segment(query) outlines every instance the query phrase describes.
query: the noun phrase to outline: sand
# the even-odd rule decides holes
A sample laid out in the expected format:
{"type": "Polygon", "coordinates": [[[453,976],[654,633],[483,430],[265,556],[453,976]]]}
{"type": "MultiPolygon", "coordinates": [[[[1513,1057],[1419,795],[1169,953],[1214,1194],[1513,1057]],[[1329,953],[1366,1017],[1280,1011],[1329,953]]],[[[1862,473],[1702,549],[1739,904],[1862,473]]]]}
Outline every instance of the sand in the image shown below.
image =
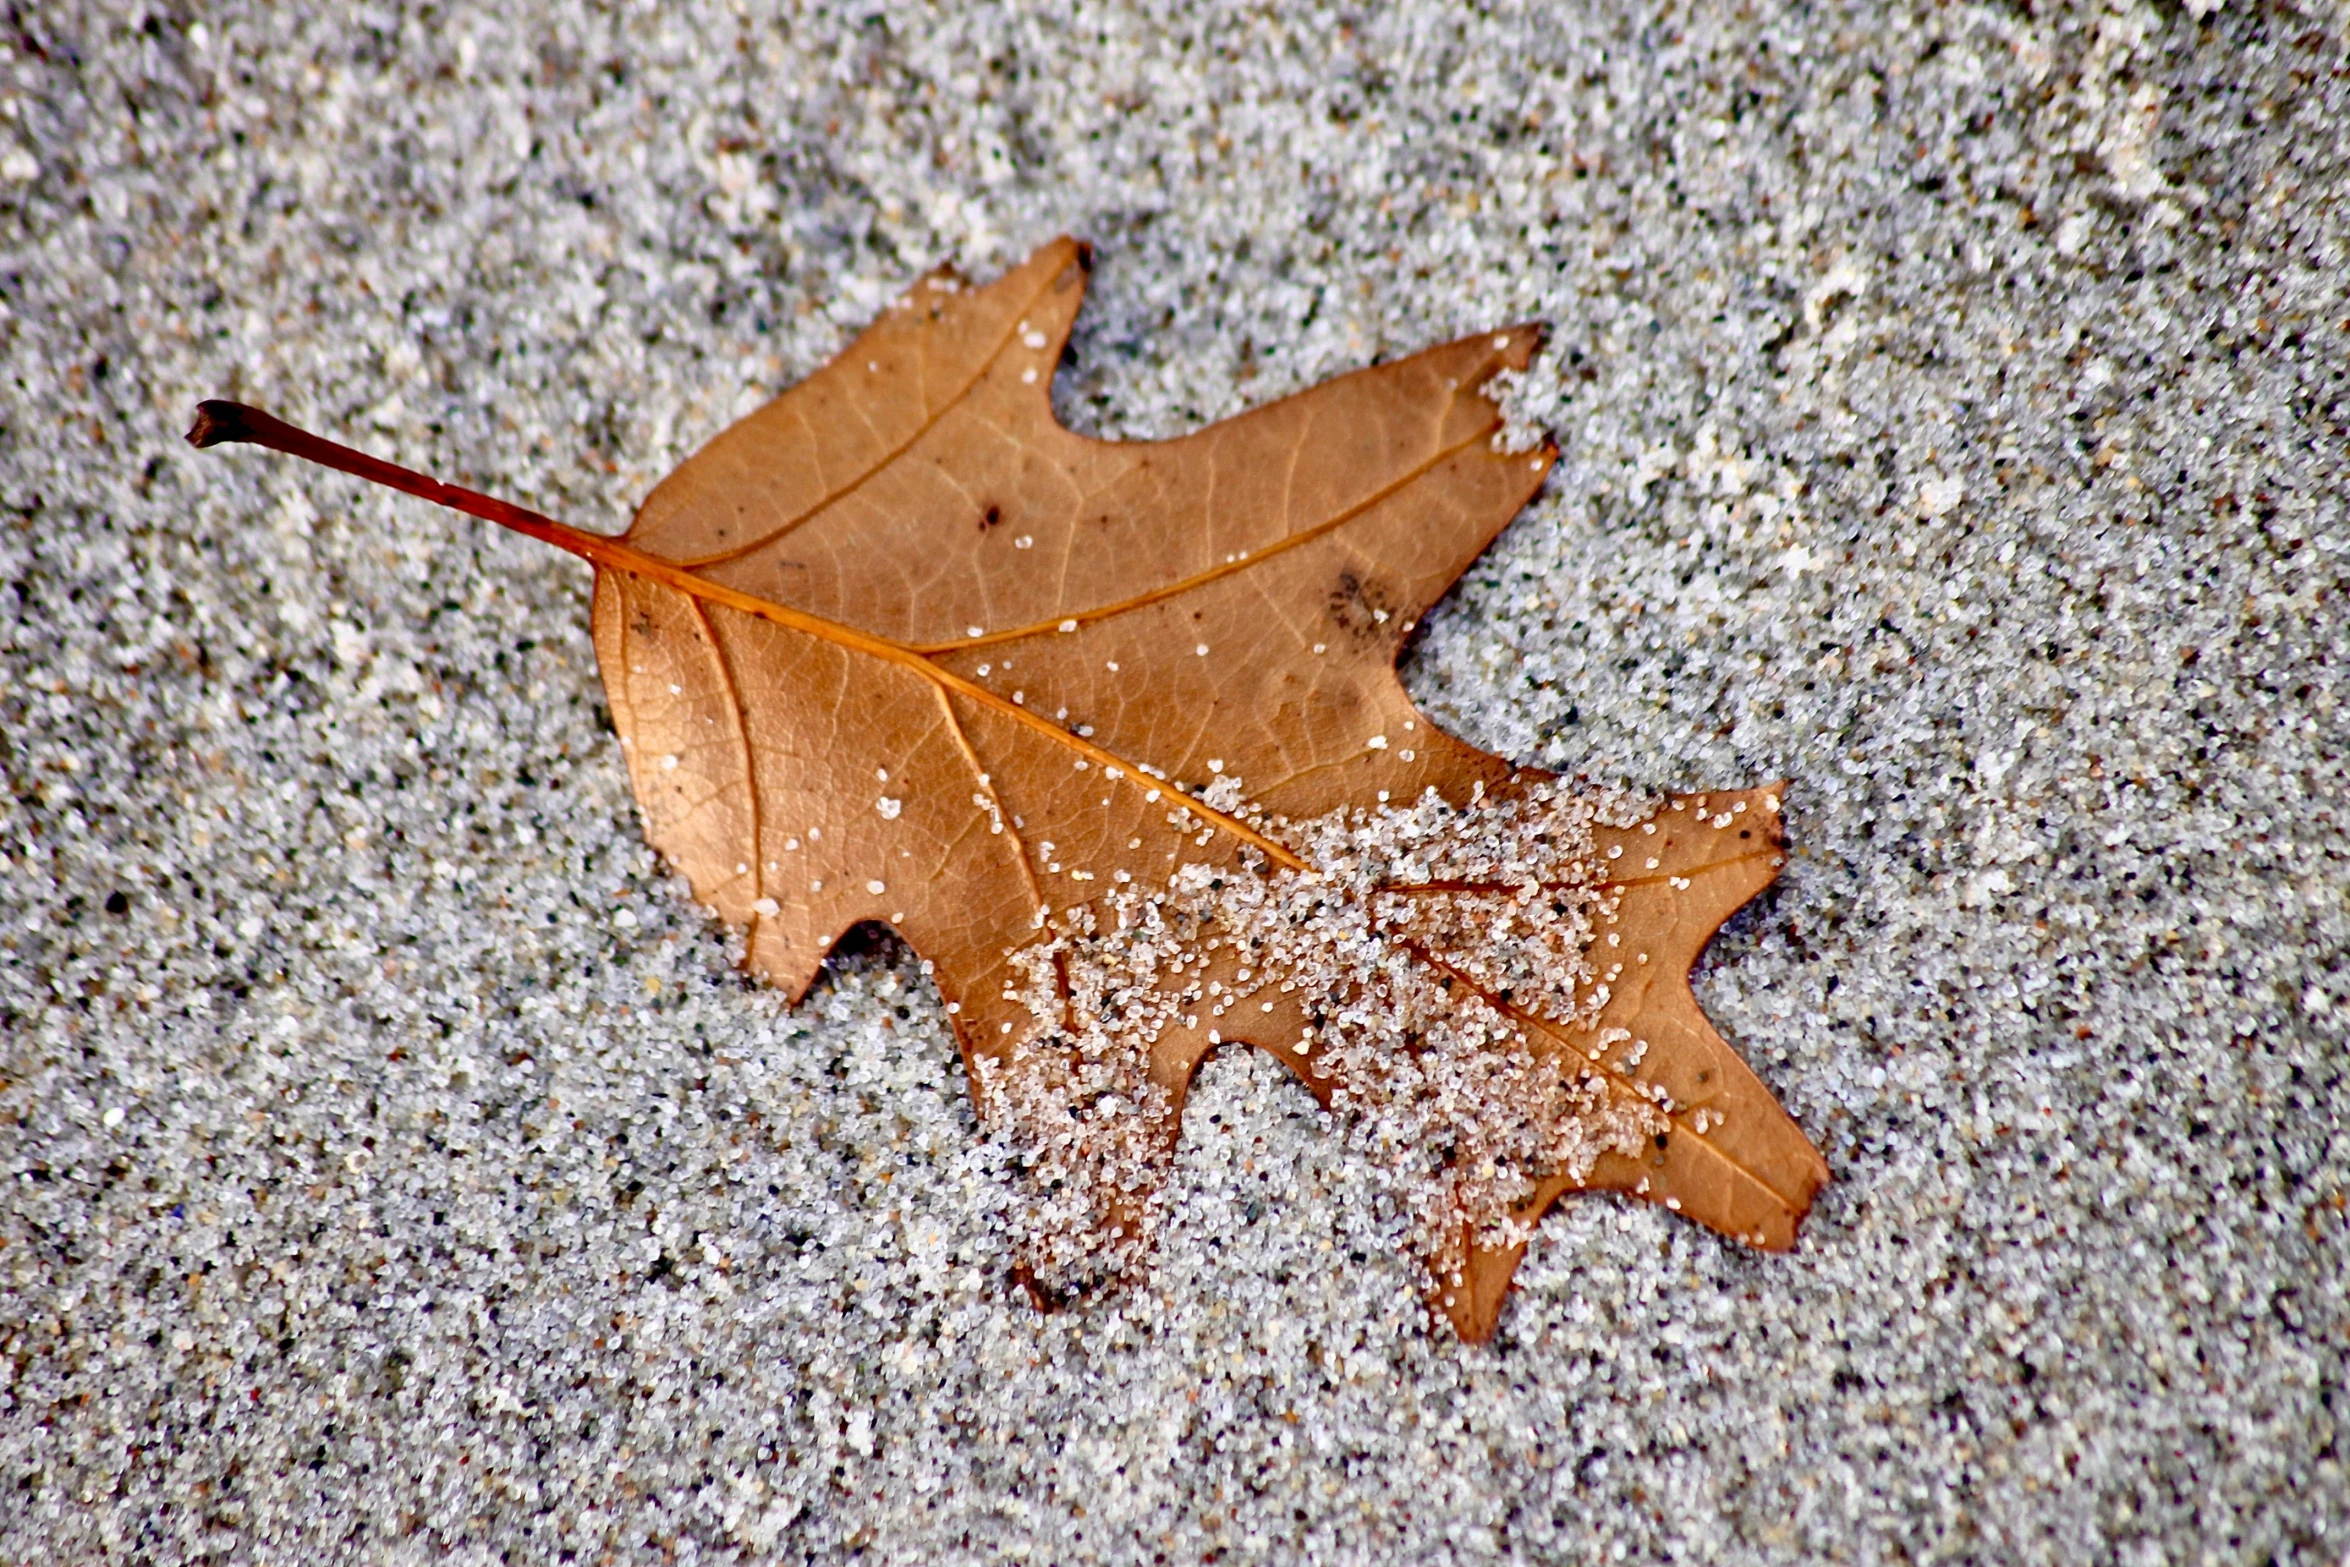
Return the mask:
{"type": "Polygon", "coordinates": [[[2330,9],[1399,7],[818,7],[779,21],[725,6],[139,6],[88,1],[11,12],[0,125],[0,1313],[0,1560],[53,1562],[2350,1561],[2350,1135],[2350,611],[2350,36],[2330,9]],[[797,1009],[739,979],[730,942],[642,846],[587,640],[585,569],[469,520],[250,450],[196,454],[179,441],[195,398],[227,394],[588,526],[611,528],[694,446],[828,356],[894,289],[942,258],[986,275],[1063,230],[1098,246],[1094,288],[1054,396],[1072,426],[1113,438],[1173,434],[1378,358],[1521,319],[1552,328],[1515,406],[1565,448],[1555,479],[1432,617],[1405,680],[1441,724],[1515,758],[1653,790],[1789,782],[1790,868],[1710,949],[1700,998],[1827,1156],[1835,1175],[1792,1255],[1759,1256],[1660,1211],[1595,1197],[1546,1220],[1490,1348],[1432,1330],[1378,1180],[1275,1064],[1237,1051],[1210,1060],[1189,1115],[1166,1246],[1146,1287],[1047,1317],[1013,1284],[1005,1186],[915,953],[860,939],[797,1009]]]}

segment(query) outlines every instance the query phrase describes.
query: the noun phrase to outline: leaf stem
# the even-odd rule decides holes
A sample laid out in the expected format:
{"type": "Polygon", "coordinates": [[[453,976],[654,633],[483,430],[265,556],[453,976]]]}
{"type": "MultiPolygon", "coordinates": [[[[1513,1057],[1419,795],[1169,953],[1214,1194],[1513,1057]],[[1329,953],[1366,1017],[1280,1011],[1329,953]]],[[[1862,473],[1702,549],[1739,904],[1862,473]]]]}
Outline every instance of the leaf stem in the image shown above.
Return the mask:
{"type": "Polygon", "coordinates": [[[541,541],[598,564],[621,565],[615,554],[634,555],[625,546],[483,493],[447,483],[308,432],[259,409],[228,400],[202,400],[186,439],[199,450],[226,443],[249,443],[295,456],[474,516],[541,541]]]}
{"type": "MultiPolygon", "coordinates": [[[[286,453],[464,512],[571,553],[602,569],[621,571],[660,583],[672,589],[905,668],[1101,765],[1118,767],[1146,788],[1150,784],[1129,761],[1059,728],[991,690],[941,667],[918,649],[786,606],[708,579],[679,564],[648,555],[616,539],[587,532],[480,492],[449,484],[305,431],[258,409],[230,400],[202,400],[187,440],[200,449],[226,443],[249,443],[286,453]]],[[[1178,791],[1172,791],[1195,816],[1257,848],[1283,869],[1304,870],[1305,862],[1285,846],[1232,817],[1178,791]]]]}

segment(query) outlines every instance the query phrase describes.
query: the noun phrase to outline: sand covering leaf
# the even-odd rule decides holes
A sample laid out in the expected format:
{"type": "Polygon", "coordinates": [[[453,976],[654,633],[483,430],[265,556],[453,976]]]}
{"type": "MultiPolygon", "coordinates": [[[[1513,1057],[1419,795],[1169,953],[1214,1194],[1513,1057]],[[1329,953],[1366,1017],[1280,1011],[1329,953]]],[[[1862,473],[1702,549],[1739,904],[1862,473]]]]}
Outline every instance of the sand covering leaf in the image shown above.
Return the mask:
{"type": "Polygon", "coordinates": [[[829,365],[720,435],[654,490],[625,537],[608,541],[299,435],[259,436],[211,403],[194,439],[262,439],[478,512],[593,560],[595,645],[649,838],[746,942],[749,966],[797,998],[850,926],[883,921],[920,952],[953,1018],[982,1121],[1016,1148],[1027,1188],[1026,1272],[1039,1296],[1062,1299],[1123,1280],[1148,1264],[1188,1083],[1205,1053],[1229,1041],[1261,1047],[1293,1069],[1391,1180],[1436,1306],[1465,1339],[1488,1338],[1533,1224],[1567,1190],[1624,1190],[1763,1248],[1786,1248],[1827,1172],[1816,1151],[1697,1009],[1687,970],[1722,921],[1776,876],[1783,839],[1775,787],[1658,800],[1564,784],[1443,735],[1412,707],[1394,671],[1403,638],[1543,482],[1555,452],[1511,450],[1487,384],[1540,347],[1529,326],[1466,339],[1334,380],[1175,441],[1097,442],[1056,423],[1048,389],[1086,284],[1087,253],[1062,239],[985,288],[940,271],[919,281],[829,365]]]}

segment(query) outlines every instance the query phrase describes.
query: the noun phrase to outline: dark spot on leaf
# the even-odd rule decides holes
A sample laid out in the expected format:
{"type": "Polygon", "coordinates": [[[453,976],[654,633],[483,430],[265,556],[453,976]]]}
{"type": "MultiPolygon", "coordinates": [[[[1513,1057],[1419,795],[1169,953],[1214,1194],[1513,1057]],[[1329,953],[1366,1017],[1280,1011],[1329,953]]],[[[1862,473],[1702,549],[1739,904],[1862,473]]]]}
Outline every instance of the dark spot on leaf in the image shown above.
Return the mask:
{"type": "Polygon", "coordinates": [[[1376,581],[1367,582],[1351,570],[1340,573],[1327,598],[1326,611],[1331,622],[1340,630],[1359,642],[1373,641],[1388,633],[1388,628],[1397,617],[1387,591],[1376,581]]]}

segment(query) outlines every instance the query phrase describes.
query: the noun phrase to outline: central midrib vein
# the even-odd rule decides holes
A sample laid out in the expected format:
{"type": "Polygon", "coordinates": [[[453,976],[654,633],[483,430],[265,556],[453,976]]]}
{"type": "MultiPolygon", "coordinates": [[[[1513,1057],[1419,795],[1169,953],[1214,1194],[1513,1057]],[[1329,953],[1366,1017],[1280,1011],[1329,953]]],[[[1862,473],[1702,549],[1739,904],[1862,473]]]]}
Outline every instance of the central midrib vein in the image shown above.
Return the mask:
{"type": "Polygon", "coordinates": [[[1166,790],[1199,818],[1252,846],[1285,870],[1304,871],[1309,867],[1294,852],[1244,822],[1142,772],[1137,764],[1069,732],[984,686],[945,669],[917,649],[708,580],[683,567],[646,554],[620,541],[574,529],[548,518],[517,510],[518,515],[502,519],[508,527],[574,554],[601,568],[626,572],[662,584],[680,592],[904,668],[1078,754],[1138,788],[1166,790]]]}

